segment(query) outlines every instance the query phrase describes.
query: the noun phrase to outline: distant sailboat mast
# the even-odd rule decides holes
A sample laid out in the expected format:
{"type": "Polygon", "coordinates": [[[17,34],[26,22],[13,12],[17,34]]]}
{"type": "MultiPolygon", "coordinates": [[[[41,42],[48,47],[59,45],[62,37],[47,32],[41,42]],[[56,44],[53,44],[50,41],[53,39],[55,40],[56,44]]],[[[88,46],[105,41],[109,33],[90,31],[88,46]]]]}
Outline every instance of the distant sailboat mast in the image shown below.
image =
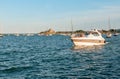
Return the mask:
{"type": "Polygon", "coordinates": [[[0,36],[1,38],[3,35],[1,32],[2,32],[1,29],[2,24],[0,24],[0,36]]]}
{"type": "Polygon", "coordinates": [[[72,17],[71,20],[71,30],[72,28],[71,36],[73,33],[73,28],[72,17]]]}
{"type": "Polygon", "coordinates": [[[110,17],[109,16],[108,23],[109,31],[111,28],[110,17]]]}
{"type": "Polygon", "coordinates": [[[110,17],[108,19],[108,29],[107,38],[111,38],[112,35],[110,30],[111,28],[110,17]]]}

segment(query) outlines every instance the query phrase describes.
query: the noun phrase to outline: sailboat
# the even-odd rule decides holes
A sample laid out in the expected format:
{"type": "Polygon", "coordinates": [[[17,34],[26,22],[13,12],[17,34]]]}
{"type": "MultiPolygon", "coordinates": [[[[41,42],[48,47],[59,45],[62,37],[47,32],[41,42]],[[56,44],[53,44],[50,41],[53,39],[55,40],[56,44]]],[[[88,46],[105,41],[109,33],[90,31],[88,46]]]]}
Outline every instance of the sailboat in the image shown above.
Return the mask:
{"type": "MultiPolygon", "coordinates": [[[[106,35],[107,38],[111,38],[112,36],[111,31],[110,33],[110,29],[106,35]]],[[[109,30],[111,26],[110,21],[110,17],[108,20],[109,30]]]]}
{"type": "Polygon", "coordinates": [[[0,33],[0,37],[3,37],[2,33],[1,35],[0,33]]]}
{"type": "Polygon", "coordinates": [[[114,36],[118,36],[119,34],[118,35],[116,28],[114,31],[114,36]]]}
{"type": "Polygon", "coordinates": [[[3,37],[3,34],[0,33],[0,37],[3,37]]]}
{"type": "Polygon", "coordinates": [[[116,33],[115,32],[114,36],[118,36],[120,34],[116,33]]]}

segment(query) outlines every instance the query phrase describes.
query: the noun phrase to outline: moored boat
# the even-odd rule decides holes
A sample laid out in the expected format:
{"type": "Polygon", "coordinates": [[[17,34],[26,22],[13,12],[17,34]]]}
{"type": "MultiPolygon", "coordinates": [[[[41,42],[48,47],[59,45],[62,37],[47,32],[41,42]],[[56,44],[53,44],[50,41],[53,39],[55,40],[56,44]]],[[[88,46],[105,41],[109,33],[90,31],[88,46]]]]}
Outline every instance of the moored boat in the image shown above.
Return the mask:
{"type": "Polygon", "coordinates": [[[115,33],[114,36],[118,36],[119,34],[120,33],[115,33]]]}
{"type": "Polygon", "coordinates": [[[100,45],[104,45],[106,43],[104,38],[103,38],[101,34],[98,30],[95,30],[91,31],[89,35],[85,36],[86,35],[75,36],[77,35],[71,36],[71,40],[72,40],[75,46],[89,46],[100,45]]]}
{"type": "Polygon", "coordinates": [[[114,36],[118,36],[119,34],[115,28],[114,32],[114,36]]]}
{"type": "Polygon", "coordinates": [[[106,36],[107,38],[111,38],[112,36],[112,34],[111,33],[107,33],[106,36]]]}
{"type": "Polygon", "coordinates": [[[3,37],[3,34],[0,34],[0,37],[3,37]]]}

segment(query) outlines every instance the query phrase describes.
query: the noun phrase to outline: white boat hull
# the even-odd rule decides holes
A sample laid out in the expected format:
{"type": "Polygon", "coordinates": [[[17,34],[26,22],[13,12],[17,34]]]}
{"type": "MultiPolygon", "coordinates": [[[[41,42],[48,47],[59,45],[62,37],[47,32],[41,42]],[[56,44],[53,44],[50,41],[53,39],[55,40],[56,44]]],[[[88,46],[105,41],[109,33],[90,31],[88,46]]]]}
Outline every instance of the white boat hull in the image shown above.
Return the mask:
{"type": "Polygon", "coordinates": [[[85,42],[73,42],[75,46],[89,46],[100,45],[104,45],[106,43],[97,43],[85,42]]]}
{"type": "Polygon", "coordinates": [[[110,38],[112,37],[112,34],[106,34],[108,35],[105,37],[110,38]]]}
{"type": "Polygon", "coordinates": [[[77,37],[73,38],[75,37],[71,38],[71,39],[73,42],[75,46],[89,46],[100,45],[104,45],[105,44],[105,40],[102,38],[101,37],[99,38],[94,37],[94,38],[80,37],[79,38],[77,37]]]}

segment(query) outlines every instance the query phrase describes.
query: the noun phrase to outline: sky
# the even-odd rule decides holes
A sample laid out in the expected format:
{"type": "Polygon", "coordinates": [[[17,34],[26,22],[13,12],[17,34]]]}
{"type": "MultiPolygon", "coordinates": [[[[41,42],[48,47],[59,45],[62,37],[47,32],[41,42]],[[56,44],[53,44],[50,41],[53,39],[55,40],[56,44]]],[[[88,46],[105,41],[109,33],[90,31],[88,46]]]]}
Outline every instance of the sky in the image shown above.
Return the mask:
{"type": "Polygon", "coordinates": [[[70,31],[71,29],[71,21],[72,23],[74,30],[82,30],[101,29],[110,29],[114,28],[116,29],[120,29],[120,0],[0,0],[0,32],[5,33],[36,33],[47,30],[50,28],[54,29],[56,31],[70,31]],[[108,22],[110,19],[110,28],[108,22]]]}

